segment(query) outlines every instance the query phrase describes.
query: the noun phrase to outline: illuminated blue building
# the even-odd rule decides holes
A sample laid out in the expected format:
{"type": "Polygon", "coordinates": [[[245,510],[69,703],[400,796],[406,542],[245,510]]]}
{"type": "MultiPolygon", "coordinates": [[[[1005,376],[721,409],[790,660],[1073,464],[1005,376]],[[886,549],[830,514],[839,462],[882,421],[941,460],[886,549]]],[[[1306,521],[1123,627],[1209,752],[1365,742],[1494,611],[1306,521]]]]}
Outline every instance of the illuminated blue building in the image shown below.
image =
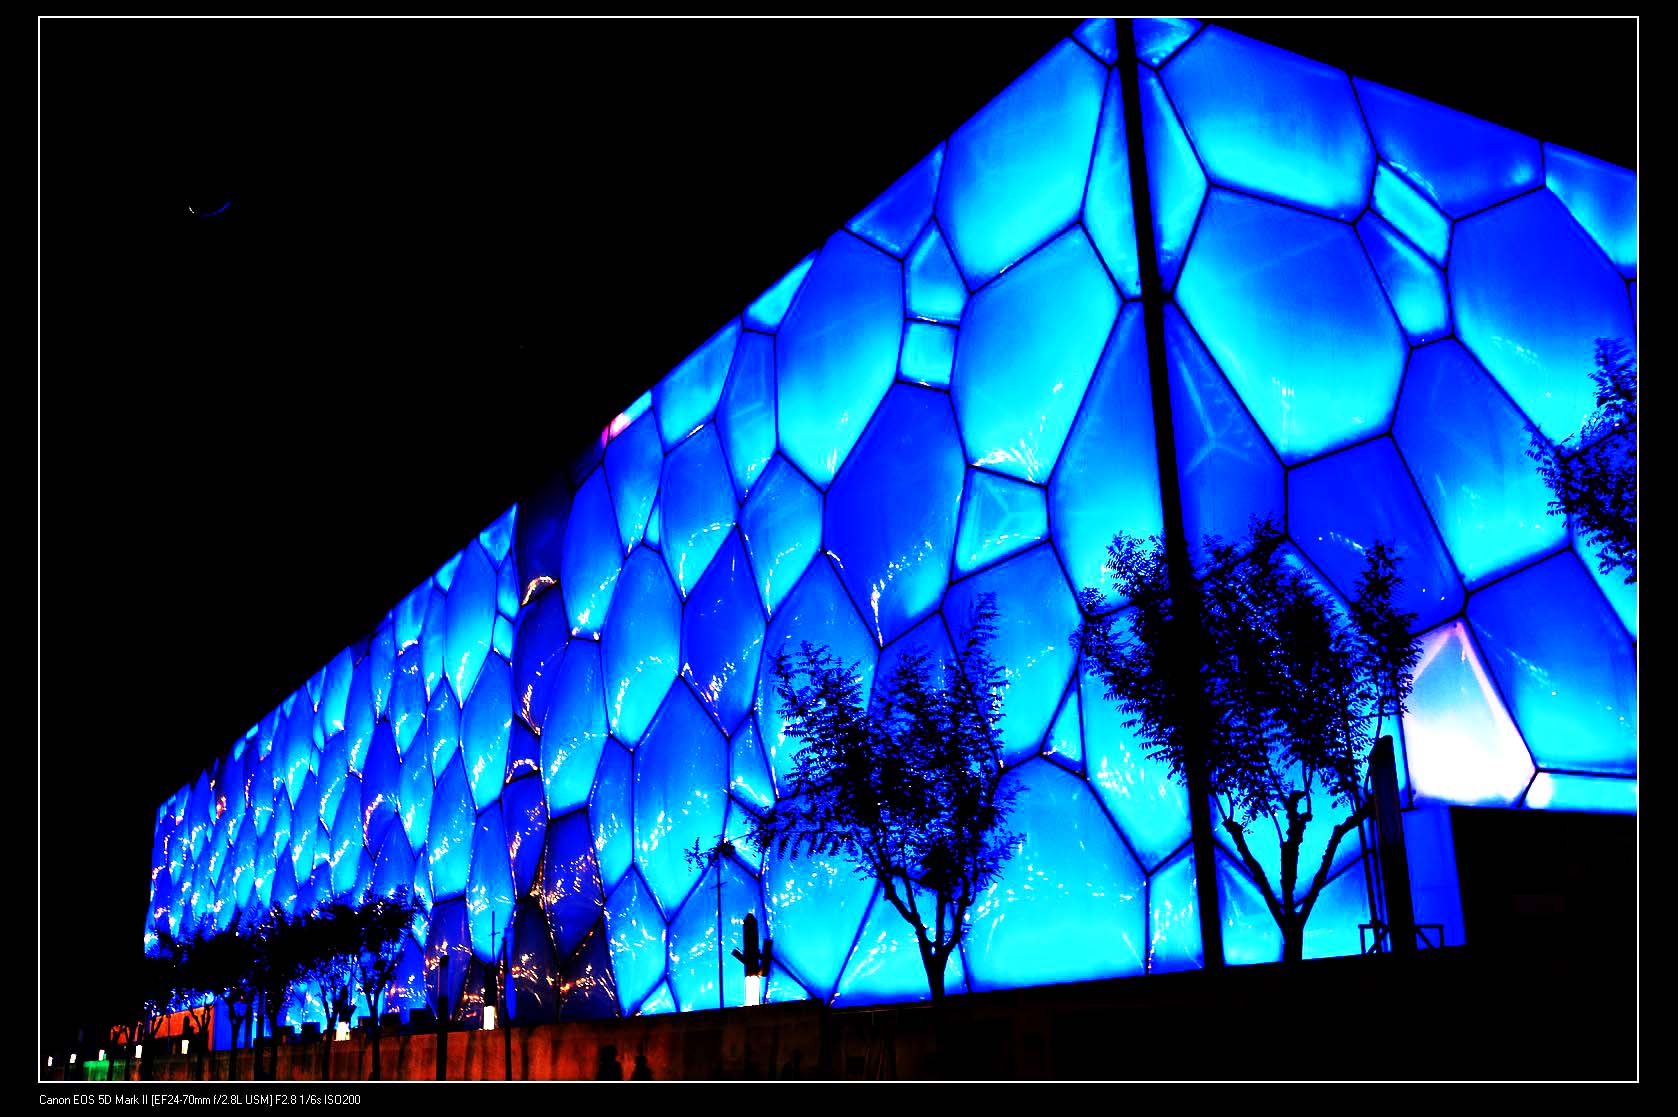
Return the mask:
{"type": "MultiPolygon", "coordinates": [[[[719,964],[754,911],[777,943],[767,998],[863,1003],[925,996],[910,930],[845,862],[783,862],[743,845],[712,869],[694,867],[684,851],[741,835],[791,768],[764,663],[791,642],[825,643],[872,675],[908,646],[943,648],[976,594],[996,592],[1003,622],[997,656],[1011,671],[1004,736],[1022,846],[976,909],[948,986],[973,991],[1202,967],[1197,873],[1213,874],[1228,963],[1279,960],[1281,938],[1237,858],[1194,864],[1186,792],[1143,753],[1081,669],[1068,639],[1113,533],[1153,534],[1164,527],[1119,56],[1121,24],[1098,20],[1058,46],[626,410],[566,477],[507,512],[157,811],[147,936],[229,926],[240,916],[413,890],[424,899],[394,1001],[416,1007],[428,982],[465,1013],[482,997],[485,966],[511,925],[520,1020],[716,1008],[719,964]]],[[[1529,422],[1559,441],[1591,411],[1594,340],[1635,337],[1635,175],[1192,20],[1136,24],[1151,226],[1166,292],[1165,343],[1182,517],[1189,537],[1239,534],[1255,513],[1282,519],[1300,556],[1344,594],[1372,538],[1396,541],[1424,646],[1400,761],[1418,915],[1461,937],[1446,803],[1621,812],[1636,809],[1636,597],[1546,510],[1549,496],[1526,457],[1529,422]]],[[[1370,899],[1351,841],[1307,928],[1307,957],[1356,952],[1370,899]]],[[[742,1004],[740,968],[728,964],[721,1003],[742,1004]]],[[[321,1018],[300,989],[290,1017],[321,1018]]]]}

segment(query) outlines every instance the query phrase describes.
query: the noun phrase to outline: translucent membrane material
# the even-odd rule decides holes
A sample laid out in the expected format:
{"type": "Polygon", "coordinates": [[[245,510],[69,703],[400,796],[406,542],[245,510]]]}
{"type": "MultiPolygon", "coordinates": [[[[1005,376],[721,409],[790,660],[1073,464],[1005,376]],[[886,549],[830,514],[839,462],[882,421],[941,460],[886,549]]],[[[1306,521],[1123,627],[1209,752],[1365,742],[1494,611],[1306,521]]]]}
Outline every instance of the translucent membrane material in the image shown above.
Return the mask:
{"type": "Polygon", "coordinates": [[[965,317],[953,375],[952,394],[970,462],[1030,481],[1046,482],[1114,324],[1119,306],[1118,296],[1083,232],[1074,228],[976,294],[965,317]]]}
{"type": "Polygon", "coordinates": [[[461,895],[467,885],[475,815],[462,759],[457,754],[438,781],[432,808],[427,845],[432,895],[437,901],[461,895]]]}
{"type": "MultiPolygon", "coordinates": [[[[730,743],[730,791],[738,799],[760,809],[767,809],[775,803],[775,789],[772,776],[759,741],[758,733],[754,720],[747,720],[735,733],[730,743]]],[[[735,836],[734,830],[730,827],[729,836],[735,836]]]]}
{"type": "Polygon", "coordinates": [[[1419,800],[1469,805],[1514,805],[1532,776],[1533,764],[1519,733],[1502,704],[1496,686],[1469,637],[1467,625],[1459,619],[1428,634],[1422,639],[1422,655],[1414,676],[1414,690],[1402,724],[1411,784],[1419,800]]]}
{"type": "Polygon", "coordinates": [[[1110,18],[1095,18],[1084,21],[1074,33],[1074,38],[1105,64],[1110,66],[1116,62],[1118,55],[1118,48],[1115,21],[1110,18]]]}
{"type": "Polygon", "coordinates": [[[1145,966],[1147,913],[1143,875],[1104,813],[1087,783],[1043,759],[1034,759],[1008,774],[1003,781],[1017,796],[1008,826],[1020,837],[997,879],[981,894],[973,909],[965,949],[968,976],[975,991],[1016,986],[1102,979],[1143,973],[1145,966]]]}
{"type": "Polygon", "coordinates": [[[507,834],[508,852],[512,866],[515,895],[526,896],[538,882],[544,836],[548,822],[541,781],[533,778],[522,778],[510,782],[500,798],[507,834]]]}
{"type": "Polygon", "coordinates": [[[656,426],[653,422],[641,422],[631,426],[608,444],[605,456],[606,476],[617,520],[622,549],[626,551],[642,541],[653,504],[658,494],[659,479],[663,461],[663,449],[656,426]]]}
{"type": "Polygon", "coordinates": [[[1216,182],[1282,200],[1340,219],[1352,219],[1365,207],[1376,158],[1346,73],[1214,26],[1203,32],[1160,70],[1166,85],[1209,175],[1216,182]]]}
{"type": "Polygon", "coordinates": [[[1200,21],[1191,18],[1167,17],[1163,18],[1138,18],[1134,20],[1134,45],[1137,55],[1146,65],[1156,68],[1165,63],[1201,26],[1200,21]]]}
{"type": "Polygon", "coordinates": [[[1373,187],[1371,203],[1374,211],[1426,254],[1436,265],[1445,266],[1450,241],[1451,221],[1430,200],[1384,162],[1377,167],[1373,187]]]}
{"type": "Polygon", "coordinates": [[[888,642],[937,608],[947,582],[964,474],[961,444],[947,396],[904,384],[893,388],[826,497],[824,534],[827,550],[879,644],[888,642]]]}
{"type": "Polygon", "coordinates": [[[1119,289],[1126,298],[1139,298],[1141,293],[1121,81],[1114,77],[1108,81],[1084,207],[1083,223],[1119,289]]]}
{"type": "Polygon", "coordinates": [[[1168,865],[1152,874],[1148,882],[1149,916],[1148,973],[1162,973],[1198,969],[1205,965],[1199,923],[1194,860],[1192,854],[1186,850],[1168,865]]]}
{"type": "Polygon", "coordinates": [[[657,553],[643,548],[629,555],[616,594],[618,605],[613,611],[601,642],[605,680],[608,723],[615,737],[633,746],[642,736],[678,673],[680,660],[681,604],[657,553]]]}
{"type": "Polygon", "coordinates": [[[1470,588],[1525,561],[1556,549],[1566,540],[1565,520],[1547,513],[1551,495],[1525,451],[1528,444],[1525,418],[1456,341],[1446,340],[1413,352],[1394,426],[1394,438],[1455,563],[1470,588]]]}
{"type": "Polygon", "coordinates": [[[745,550],[737,535],[731,535],[690,597],[683,614],[681,671],[702,703],[726,733],[738,725],[751,708],[765,628],[745,550]]]}
{"type": "Polygon", "coordinates": [[[777,329],[816,259],[816,253],[812,252],[801,260],[748,307],[743,317],[745,326],[749,329],[771,332],[777,329]]]}
{"type": "Polygon", "coordinates": [[[549,825],[541,851],[541,897],[556,950],[562,957],[574,952],[600,920],[605,900],[593,842],[585,816],[579,812],[556,819],[549,825]]]}
{"type": "Polygon", "coordinates": [[[739,320],[728,324],[655,385],[653,392],[653,402],[659,430],[666,446],[673,446],[710,419],[717,405],[741,330],[739,320]]]}
{"type": "MultiPolygon", "coordinates": [[[[882,889],[874,898],[852,954],[839,981],[834,1000],[836,1005],[923,1001],[930,998],[929,980],[920,954],[915,930],[886,898],[882,889]]],[[[942,974],[946,993],[966,992],[966,981],[959,949],[949,955],[942,974]]],[[[930,933],[935,927],[936,898],[922,891],[917,894],[917,906],[930,933]]]]}
{"type": "Polygon", "coordinates": [[[1043,488],[976,468],[968,471],[956,540],[955,569],[958,575],[964,575],[1043,540],[1048,535],[1048,515],[1043,488]]]}
{"type": "Polygon", "coordinates": [[[929,225],[911,252],[906,265],[906,311],[914,317],[953,324],[959,322],[968,300],[968,290],[936,225],[929,225]]]}
{"type": "Polygon", "coordinates": [[[1044,745],[1044,755],[1055,759],[1070,770],[1082,772],[1083,768],[1083,744],[1076,685],[1075,681],[1063,700],[1060,712],[1052,724],[1044,745]]]}
{"type": "Polygon", "coordinates": [[[831,236],[780,330],[777,342],[777,421],[782,452],[821,486],[828,485],[896,375],[903,314],[902,270],[896,260],[845,232],[831,236]]]}
{"type": "Polygon", "coordinates": [[[498,655],[490,655],[462,712],[462,739],[468,776],[477,808],[481,811],[497,800],[506,772],[512,720],[512,676],[510,667],[498,655]]]}
{"type": "Polygon", "coordinates": [[[1346,225],[1275,205],[1218,191],[1211,198],[1191,257],[1185,265],[1177,294],[1183,312],[1284,461],[1298,461],[1384,429],[1392,412],[1407,352],[1406,341],[1353,231],[1346,225]],[[1290,246],[1285,254],[1275,252],[1277,243],[1290,246]]]}
{"type": "Polygon", "coordinates": [[[631,812],[633,781],[633,763],[631,754],[615,743],[607,743],[601,757],[598,777],[589,806],[589,815],[602,881],[608,890],[615,888],[631,864],[633,857],[633,822],[631,812]]]}
{"type": "Polygon", "coordinates": [[[498,958],[512,920],[514,894],[506,835],[499,806],[492,806],[477,818],[467,899],[473,952],[480,960],[492,961],[498,958]]]}
{"type": "Polygon", "coordinates": [[[749,554],[766,615],[772,618],[818,551],[821,543],[822,495],[784,459],[775,458],[767,468],[758,491],[749,498],[741,512],[741,534],[749,554]]]}
{"type": "Polygon", "coordinates": [[[944,157],[944,148],[941,144],[900,178],[847,225],[848,229],[894,256],[903,257],[931,216],[944,157]]]}
{"type": "Polygon", "coordinates": [[[845,961],[849,957],[876,886],[872,880],[859,875],[847,859],[820,854],[782,857],[774,849],[767,851],[763,878],[767,917],[767,934],[773,937],[775,959],[795,973],[802,986],[825,1000],[833,994],[845,961]]]}
{"type": "Polygon", "coordinates": [[[1367,80],[1353,80],[1376,145],[1383,159],[1455,219],[1542,184],[1541,159],[1538,142],[1512,131],[1367,80]]]}
{"type": "Polygon", "coordinates": [[[743,499],[761,475],[775,449],[774,340],[766,334],[747,332],[742,337],[719,405],[717,426],[738,497],[743,499]]]}
{"type": "Polygon", "coordinates": [[[571,513],[565,541],[561,581],[574,635],[595,635],[602,626],[621,567],[622,555],[620,539],[610,503],[604,470],[596,470],[578,492],[571,513]]]}
{"type": "Polygon", "coordinates": [[[1621,273],[1629,278],[1635,278],[1637,261],[1637,227],[1636,176],[1634,172],[1552,144],[1545,144],[1544,161],[1547,185],[1561,200],[1621,273]]]}
{"type": "Polygon", "coordinates": [[[1606,778],[1583,775],[1540,772],[1534,779],[1523,804],[1530,808],[1610,813],[1635,813],[1637,806],[1637,780],[1606,778]]]}
{"type": "Polygon", "coordinates": [[[1611,609],[1593,589],[1589,576],[1569,550],[1475,593],[1468,607],[1468,618],[1532,755],[1540,767],[1630,776],[1637,771],[1637,683],[1635,650],[1611,609]],[[1533,602],[1566,604],[1555,608],[1533,608],[1533,602]]]}
{"type": "Polygon", "coordinates": [[[697,842],[701,850],[713,846],[723,831],[728,766],[727,743],[686,687],[674,687],[635,756],[635,836],[637,865],[664,913],[675,913],[700,871],[684,856],[697,842]]]}
{"type": "Polygon", "coordinates": [[[1158,76],[1151,71],[1143,71],[1140,81],[1144,134],[1158,269],[1165,287],[1169,290],[1175,283],[1208,188],[1206,177],[1158,76]]]}
{"type": "Polygon", "coordinates": [[[957,331],[947,327],[919,321],[910,321],[905,324],[904,340],[900,358],[899,379],[918,385],[947,388],[950,382],[956,343],[957,331]]]}
{"type": "Polygon", "coordinates": [[[1172,774],[1168,764],[1149,758],[1150,747],[1137,739],[1133,730],[1125,726],[1127,715],[1106,698],[1101,683],[1083,672],[1078,680],[1084,740],[1084,758],[1090,782],[1120,828],[1132,851],[1146,870],[1159,866],[1190,838],[1187,792],[1172,774]]]}
{"type": "Polygon", "coordinates": [[[666,926],[652,897],[636,874],[631,873],[610,896],[605,911],[606,928],[620,1009],[626,1016],[634,1013],[662,981],[665,972],[666,926]]]}
{"type": "Polygon", "coordinates": [[[937,205],[938,217],[964,275],[974,287],[987,281],[1075,219],[1082,201],[1107,73],[1103,66],[1069,40],[1060,44],[950,136],[937,205]]]}
{"type": "Polygon", "coordinates": [[[1633,340],[1636,335],[1622,279],[1554,196],[1543,190],[1478,215],[1457,226],[1449,276],[1452,303],[1461,340],[1550,439],[1559,441],[1575,433],[1596,405],[1592,379],[1597,338],[1633,340]]]}
{"type": "Polygon", "coordinates": [[[1600,548],[1592,546],[1576,536],[1574,542],[1575,551],[1602,593],[1616,613],[1633,641],[1638,640],[1638,583],[1625,583],[1626,571],[1620,567],[1603,572],[1600,561],[1601,555],[1600,548]]]}
{"type": "Polygon", "coordinates": [[[1358,234],[1411,343],[1419,344],[1442,337],[1450,332],[1450,312],[1444,274],[1430,262],[1424,254],[1373,213],[1366,213],[1356,224],[1358,234]]]}
{"type": "Polygon", "coordinates": [[[588,797],[607,732],[606,712],[600,646],[590,641],[573,641],[559,666],[542,722],[541,744],[542,774],[549,812],[556,817],[581,805],[588,797]]]}
{"type": "Polygon", "coordinates": [[[661,503],[661,534],[665,561],[671,577],[683,597],[690,593],[735,523],[737,508],[722,448],[714,427],[706,427],[668,454],[661,503]]]}

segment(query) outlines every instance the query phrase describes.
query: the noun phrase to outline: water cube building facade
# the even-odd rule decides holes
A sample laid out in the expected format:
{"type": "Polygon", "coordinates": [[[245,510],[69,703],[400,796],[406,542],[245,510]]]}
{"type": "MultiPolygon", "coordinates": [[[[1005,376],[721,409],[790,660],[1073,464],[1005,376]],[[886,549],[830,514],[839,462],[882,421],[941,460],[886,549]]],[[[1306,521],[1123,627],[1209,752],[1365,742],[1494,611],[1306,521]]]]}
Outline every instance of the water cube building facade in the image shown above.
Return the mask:
{"type": "MultiPolygon", "coordinates": [[[[742,1004],[743,978],[728,956],[754,912],[777,946],[765,997],[868,1004],[926,995],[912,931],[842,859],[783,860],[743,843],[709,867],[684,854],[745,833],[747,816],[772,804],[792,766],[766,662],[801,639],[827,645],[874,677],[912,646],[945,651],[978,594],[996,593],[1003,623],[995,651],[1010,673],[1003,740],[1021,846],[980,903],[947,976],[952,992],[1147,974],[1205,965],[1198,909],[1214,888],[1227,964],[1279,960],[1282,942],[1253,883],[1227,848],[1195,864],[1186,791],[1138,746],[1068,643],[1113,533],[1154,534],[1164,522],[1135,221],[1148,222],[1158,249],[1180,511],[1188,538],[1238,535],[1256,513],[1284,522],[1295,554],[1344,595],[1372,538],[1397,543],[1424,648],[1399,760],[1418,916],[1461,942],[1447,804],[1622,812],[1636,809],[1636,598],[1557,517],[1526,453],[1529,424],[1560,441],[1592,410],[1595,339],[1636,340],[1635,174],[1192,20],[1091,21],[1032,67],[631,406],[547,489],[495,521],[157,811],[147,943],[261,914],[412,891],[423,899],[391,1003],[416,1008],[440,988],[463,1020],[482,1002],[489,963],[507,947],[518,1020],[648,1014],[742,1004]],[[1140,115],[1151,210],[1135,212],[1126,125],[1140,115]],[[1140,61],[1140,103],[1126,103],[1118,52],[1140,61]]],[[[1349,841],[1307,929],[1306,957],[1357,952],[1371,904],[1358,843],[1349,841]]],[[[287,1019],[325,1019],[310,990],[297,988],[287,1019]]]]}

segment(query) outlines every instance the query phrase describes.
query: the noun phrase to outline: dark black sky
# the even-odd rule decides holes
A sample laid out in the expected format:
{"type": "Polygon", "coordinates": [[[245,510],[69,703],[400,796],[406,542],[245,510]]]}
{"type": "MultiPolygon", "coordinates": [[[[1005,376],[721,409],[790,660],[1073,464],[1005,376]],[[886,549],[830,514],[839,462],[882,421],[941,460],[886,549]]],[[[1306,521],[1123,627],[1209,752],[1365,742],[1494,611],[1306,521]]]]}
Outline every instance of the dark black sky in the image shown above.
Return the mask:
{"type": "MultiPolygon", "coordinates": [[[[138,951],[154,808],[501,511],[565,462],[615,414],[1075,26],[1075,21],[763,22],[46,20],[41,24],[40,721],[43,1018],[50,1026],[107,985],[102,957],[138,951]],[[225,214],[200,220],[187,211],[231,200],[225,214]]],[[[1637,24],[1624,21],[1300,21],[1229,21],[1241,32],[1623,165],[1636,164],[1637,24]]]]}

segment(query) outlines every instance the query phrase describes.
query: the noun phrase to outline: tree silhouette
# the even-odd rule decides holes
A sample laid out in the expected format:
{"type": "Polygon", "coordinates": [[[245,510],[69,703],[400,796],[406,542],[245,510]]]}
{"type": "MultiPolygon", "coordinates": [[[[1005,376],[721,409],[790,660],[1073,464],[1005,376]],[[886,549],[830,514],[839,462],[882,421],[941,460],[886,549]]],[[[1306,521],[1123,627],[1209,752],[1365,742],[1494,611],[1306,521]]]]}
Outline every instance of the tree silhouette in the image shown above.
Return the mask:
{"type": "Polygon", "coordinates": [[[1534,426],[1529,427],[1529,455],[1538,463],[1539,473],[1554,496],[1548,507],[1552,515],[1566,516],[1568,524],[1599,549],[1599,572],[1624,571],[1627,585],[1636,582],[1637,492],[1636,461],[1637,421],[1637,367],[1635,355],[1624,341],[1597,339],[1595,360],[1596,408],[1578,433],[1554,445],[1534,426]]]}
{"type": "Polygon", "coordinates": [[[995,599],[988,594],[974,606],[955,661],[941,662],[922,647],[906,652],[878,687],[873,705],[864,702],[858,668],[805,641],[794,657],[781,652],[774,662],[776,692],[789,740],[799,743],[788,793],[754,824],[754,840],[785,855],[825,853],[847,857],[858,874],[878,882],[887,901],[914,930],[934,1007],[941,1009],[945,991],[945,965],[964,935],[968,910],[1011,853],[1015,837],[1000,828],[1012,804],[1003,786],[998,726],[1006,677],[987,649],[996,629],[995,599]]]}
{"type": "Polygon", "coordinates": [[[1395,606],[1399,564],[1388,545],[1372,544],[1348,611],[1283,552],[1284,537],[1273,521],[1257,521],[1241,545],[1205,539],[1206,562],[1185,601],[1173,594],[1163,540],[1119,535],[1109,548],[1108,571],[1119,594],[1132,604],[1125,613],[1096,616],[1104,597],[1096,588],[1083,591],[1087,617],[1074,637],[1093,677],[1102,681],[1153,758],[1166,763],[1183,784],[1192,765],[1200,764],[1223,808],[1223,826],[1282,933],[1285,961],[1302,959],[1304,928],[1331,872],[1336,849],[1369,815],[1373,802],[1362,793],[1369,749],[1404,712],[1420,650],[1411,630],[1415,617],[1395,606]],[[1249,829],[1269,824],[1279,849],[1279,879],[1272,881],[1257,855],[1249,829]],[[1301,864],[1308,824],[1336,816],[1317,865],[1301,864]]]}
{"type": "Polygon", "coordinates": [[[381,1012],[385,995],[395,978],[407,940],[407,931],[422,908],[420,902],[405,891],[399,891],[392,897],[377,897],[354,912],[357,951],[355,967],[356,980],[366,1000],[371,1016],[372,1059],[370,1077],[375,1080],[381,1078],[381,1012]]]}
{"type": "Polygon", "coordinates": [[[350,1024],[354,1009],[353,991],[361,954],[358,909],[339,903],[307,913],[294,933],[301,939],[298,949],[302,962],[302,977],[316,986],[325,1015],[326,1031],[331,1032],[338,1021],[350,1024]]]}
{"type": "Polygon", "coordinates": [[[277,1076],[278,1050],[278,1030],[285,1003],[293,985],[304,977],[307,961],[305,936],[301,931],[302,921],[292,917],[276,905],[252,929],[252,962],[254,983],[259,991],[263,1017],[268,1025],[270,1062],[268,1078],[277,1076]]]}

